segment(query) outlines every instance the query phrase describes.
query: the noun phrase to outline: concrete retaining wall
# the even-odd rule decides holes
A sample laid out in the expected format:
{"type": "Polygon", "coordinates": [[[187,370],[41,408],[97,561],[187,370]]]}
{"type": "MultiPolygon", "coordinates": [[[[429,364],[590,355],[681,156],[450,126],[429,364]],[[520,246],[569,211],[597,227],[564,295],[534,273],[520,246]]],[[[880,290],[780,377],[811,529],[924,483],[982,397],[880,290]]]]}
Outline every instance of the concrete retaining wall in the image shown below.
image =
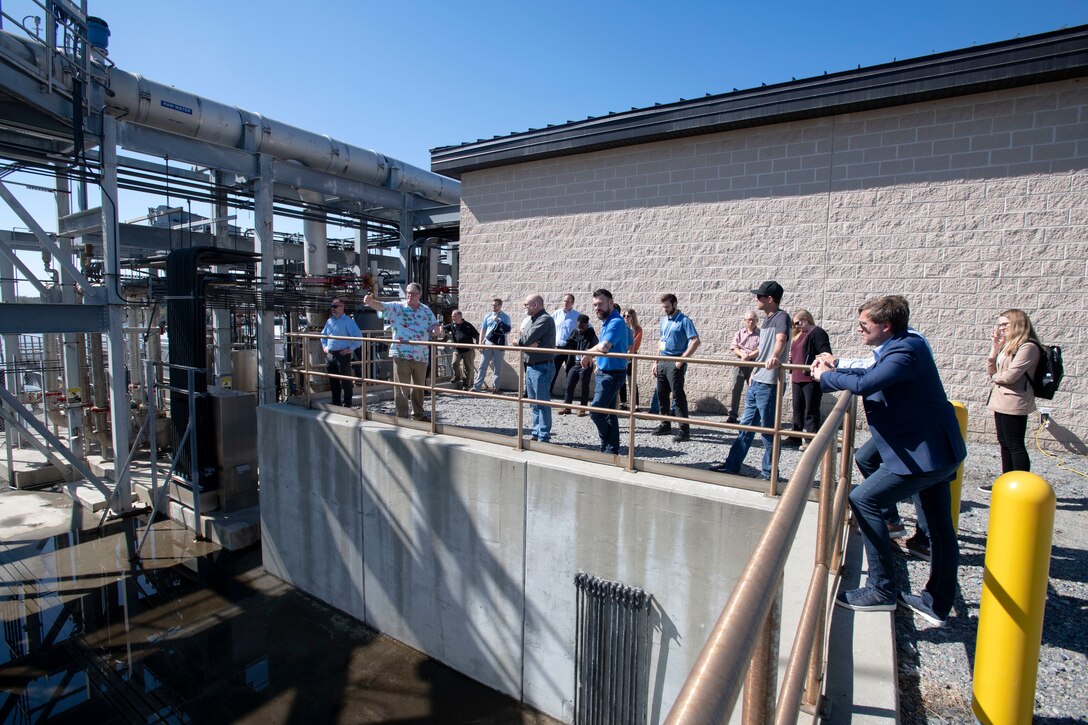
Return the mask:
{"type": "MultiPolygon", "coordinates": [[[[385,633],[502,692],[569,722],[573,714],[576,573],[580,570],[642,588],[655,595],[654,644],[649,683],[651,723],[664,719],[768,518],[774,502],[760,494],[676,480],[447,437],[435,436],[287,405],[258,408],[263,556],[268,571],[385,633]]],[[[815,511],[807,512],[786,576],[806,583],[811,566],[815,511]]],[[[788,649],[801,602],[788,590],[783,603],[783,649],[788,649]]]]}

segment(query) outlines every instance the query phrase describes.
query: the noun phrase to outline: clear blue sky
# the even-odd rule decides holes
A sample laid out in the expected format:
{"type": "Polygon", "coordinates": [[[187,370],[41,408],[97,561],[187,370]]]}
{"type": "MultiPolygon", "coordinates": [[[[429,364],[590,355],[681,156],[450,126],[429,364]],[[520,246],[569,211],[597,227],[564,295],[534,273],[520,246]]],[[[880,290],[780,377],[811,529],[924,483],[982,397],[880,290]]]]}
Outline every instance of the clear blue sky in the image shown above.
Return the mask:
{"type": "MultiPolygon", "coordinates": [[[[627,109],[839,71],[1088,23],[1088,0],[990,0],[924,0],[908,4],[850,0],[830,3],[705,1],[553,2],[484,1],[336,0],[245,2],[241,0],[90,0],[90,12],[107,20],[112,32],[109,57],[123,69],[397,158],[429,169],[429,149],[627,109]]],[[[17,223],[1,202],[0,225],[9,228],[17,223]]],[[[20,0],[4,0],[4,11],[19,17],[20,0]]],[[[121,218],[143,213],[138,204],[121,218]]]]}

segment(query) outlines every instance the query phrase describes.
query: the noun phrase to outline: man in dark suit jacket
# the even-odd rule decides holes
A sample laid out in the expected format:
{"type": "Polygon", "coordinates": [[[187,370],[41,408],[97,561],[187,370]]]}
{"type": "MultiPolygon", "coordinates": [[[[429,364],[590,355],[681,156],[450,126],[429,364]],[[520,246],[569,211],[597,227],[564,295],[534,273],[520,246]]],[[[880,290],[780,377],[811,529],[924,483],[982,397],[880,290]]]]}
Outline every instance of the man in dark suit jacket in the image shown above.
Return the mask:
{"type": "Polygon", "coordinates": [[[812,370],[825,392],[844,390],[862,396],[871,432],[881,457],[881,466],[850,493],[850,502],[861,531],[869,566],[867,587],[838,593],[836,604],[859,611],[894,611],[897,600],[933,624],[942,625],[952,608],[956,589],[959,552],[951,516],[950,484],[967,453],[952,406],[948,401],[932,356],[923,339],[907,333],[909,306],[900,295],[871,299],[859,309],[858,330],[865,344],[875,347],[876,364],[866,369],[835,370],[819,359],[812,370]],[[890,539],[881,510],[915,493],[919,495],[931,535],[931,573],[924,591],[918,595],[900,592],[894,578],[890,539]]]}

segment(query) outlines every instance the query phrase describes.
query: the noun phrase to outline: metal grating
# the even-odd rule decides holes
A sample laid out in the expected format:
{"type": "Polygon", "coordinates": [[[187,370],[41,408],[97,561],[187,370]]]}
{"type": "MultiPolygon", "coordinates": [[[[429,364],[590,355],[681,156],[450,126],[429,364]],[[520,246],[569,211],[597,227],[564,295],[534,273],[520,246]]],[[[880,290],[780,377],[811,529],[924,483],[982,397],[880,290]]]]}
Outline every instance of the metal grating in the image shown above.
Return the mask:
{"type": "Polygon", "coordinates": [[[647,715],[649,662],[652,628],[650,613],[651,596],[641,589],[602,579],[580,571],[575,578],[577,597],[576,649],[575,660],[575,703],[574,724],[579,725],[645,723],[647,715]]]}

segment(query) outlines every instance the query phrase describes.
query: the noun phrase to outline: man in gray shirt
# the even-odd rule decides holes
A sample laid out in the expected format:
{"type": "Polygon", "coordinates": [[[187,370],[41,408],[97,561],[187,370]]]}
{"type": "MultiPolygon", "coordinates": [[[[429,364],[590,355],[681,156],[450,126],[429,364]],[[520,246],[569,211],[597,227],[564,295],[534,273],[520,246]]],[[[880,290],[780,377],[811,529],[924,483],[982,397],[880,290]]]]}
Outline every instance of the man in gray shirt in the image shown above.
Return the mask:
{"type": "MultiPolygon", "coordinates": [[[[538,294],[525,297],[524,304],[529,322],[523,329],[517,343],[519,347],[539,348],[547,352],[527,352],[525,377],[526,397],[537,400],[551,400],[551,383],[554,370],[556,331],[555,320],[545,311],[543,297],[538,294]]],[[[549,405],[532,405],[532,431],[531,440],[549,441],[552,423],[552,411],[549,405]]]]}
{"type": "MultiPolygon", "coordinates": [[[[778,395],[777,385],[778,377],[777,368],[788,361],[789,347],[789,333],[792,325],[790,316],[779,306],[785,289],[775,281],[766,281],[752,291],[756,298],[756,305],[765,315],[760,332],[759,352],[754,360],[764,363],[763,367],[754,369],[746,396],[745,408],[739,422],[743,425],[773,427],[775,405],[778,395]]],[[[712,466],[713,470],[737,475],[754,438],[754,432],[742,430],[734,441],[725,462],[712,466]]],[[[770,480],[772,452],[774,435],[762,433],[764,448],[761,470],[761,479],[770,480]]]]}

